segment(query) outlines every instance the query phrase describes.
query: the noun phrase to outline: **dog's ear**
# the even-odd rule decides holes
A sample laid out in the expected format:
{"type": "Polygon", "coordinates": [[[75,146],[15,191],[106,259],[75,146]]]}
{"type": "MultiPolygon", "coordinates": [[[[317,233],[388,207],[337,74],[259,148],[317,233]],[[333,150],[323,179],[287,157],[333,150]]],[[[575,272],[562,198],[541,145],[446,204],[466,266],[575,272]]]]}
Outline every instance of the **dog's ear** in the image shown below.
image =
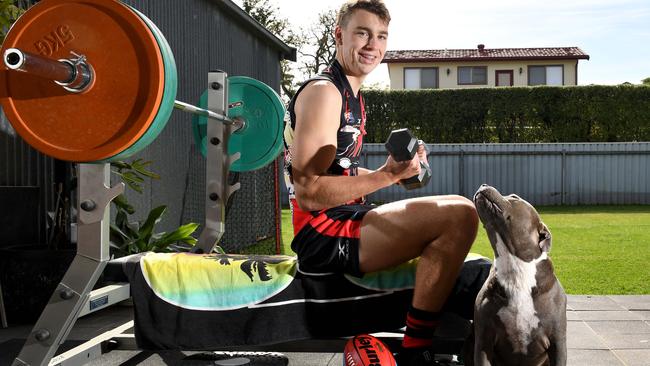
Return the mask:
{"type": "Polygon", "coordinates": [[[550,252],[552,237],[550,232],[548,228],[545,224],[542,223],[542,226],[539,232],[539,242],[538,244],[542,252],[550,252]]]}

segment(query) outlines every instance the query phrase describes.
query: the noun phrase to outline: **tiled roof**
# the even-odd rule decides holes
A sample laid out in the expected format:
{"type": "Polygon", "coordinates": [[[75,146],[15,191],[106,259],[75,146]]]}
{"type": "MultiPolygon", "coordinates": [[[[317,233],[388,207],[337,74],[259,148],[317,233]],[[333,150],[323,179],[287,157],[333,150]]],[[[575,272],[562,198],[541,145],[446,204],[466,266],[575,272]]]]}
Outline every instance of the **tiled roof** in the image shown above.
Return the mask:
{"type": "Polygon", "coordinates": [[[535,48],[498,48],[492,49],[480,47],[484,45],[480,45],[474,49],[449,49],[427,50],[401,50],[387,51],[382,62],[386,63],[407,62],[453,61],[505,60],[559,59],[589,59],[589,55],[577,47],[557,47],[535,48]]]}

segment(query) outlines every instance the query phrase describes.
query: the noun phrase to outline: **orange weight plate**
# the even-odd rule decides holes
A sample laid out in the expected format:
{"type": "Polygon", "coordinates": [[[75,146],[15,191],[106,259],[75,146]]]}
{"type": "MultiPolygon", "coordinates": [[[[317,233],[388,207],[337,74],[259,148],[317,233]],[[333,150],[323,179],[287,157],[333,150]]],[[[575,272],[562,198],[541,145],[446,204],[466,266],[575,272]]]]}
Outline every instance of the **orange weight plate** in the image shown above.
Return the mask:
{"type": "Polygon", "coordinates": [[[141,18],[126,6],[116,0],[43,0],[18,19],[11,29],[3,45],[1,55],[8,48],[15,47],[27,52],[58,60],[73,57],[72,52],[85,56],[95,72],[95,81],[91,88],[81,93],[70,93],[52,81],[22,72],[5,70],[0,78],[0,95],[4,112],[20,136],[39,151],[62,160],[81,162],[89,162],[107,159],[127,149],[146,133],[159,110],[165,85],[165,71],[162,56],[156,38],[141,18]]]}

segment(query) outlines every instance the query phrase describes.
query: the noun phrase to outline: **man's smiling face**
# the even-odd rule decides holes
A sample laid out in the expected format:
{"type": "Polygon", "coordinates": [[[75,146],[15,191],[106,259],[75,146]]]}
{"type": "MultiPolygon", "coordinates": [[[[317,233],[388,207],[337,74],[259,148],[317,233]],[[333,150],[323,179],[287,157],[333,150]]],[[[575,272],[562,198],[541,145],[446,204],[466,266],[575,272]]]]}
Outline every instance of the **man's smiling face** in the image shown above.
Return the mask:
{"type": "Polygon", "coordinates": [[[335,33],[337,48],[337,52],[345,70],[350,74],[357,77],[362,77],[367,75],[376,68],[383,59],[387,46],[388,28],[388,24],[382,20],[376,15],[368,11],[359,9],[354,11],[349,18],[347,23],[337,27],[335,33]]]}

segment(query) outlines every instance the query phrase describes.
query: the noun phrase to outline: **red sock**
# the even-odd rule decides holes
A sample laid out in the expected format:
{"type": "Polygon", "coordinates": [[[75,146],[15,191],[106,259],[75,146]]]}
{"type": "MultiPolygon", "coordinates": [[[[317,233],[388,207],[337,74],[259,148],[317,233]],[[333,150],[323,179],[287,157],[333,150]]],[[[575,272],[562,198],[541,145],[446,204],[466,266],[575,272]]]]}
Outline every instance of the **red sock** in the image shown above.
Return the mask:
{"type": "Polygon", "coordinates": [[[406,325],[406,331],[402,345],[405,348],[421,348],[430,347],[432,343],[434,332],[440,321],[441,312],[431,312],[418,309],[411,306],[407,314],[406,325]]]}

